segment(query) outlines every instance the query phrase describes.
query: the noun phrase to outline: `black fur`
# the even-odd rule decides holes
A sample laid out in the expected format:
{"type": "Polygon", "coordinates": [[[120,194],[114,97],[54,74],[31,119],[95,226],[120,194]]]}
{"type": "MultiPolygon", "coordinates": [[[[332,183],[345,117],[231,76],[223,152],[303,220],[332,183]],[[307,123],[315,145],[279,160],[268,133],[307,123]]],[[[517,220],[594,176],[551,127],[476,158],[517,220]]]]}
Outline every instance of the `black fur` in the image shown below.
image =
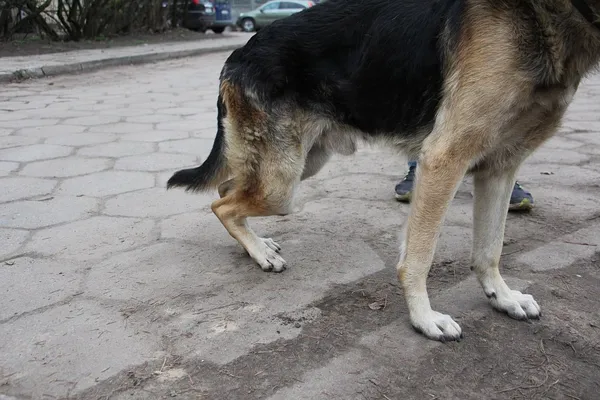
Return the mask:
{"type": "Polygon", "coordinates": [[[461,0],[329,0],[313,7],[276,22],[255,34],[244,47],[233,52],[226,62],[222,77],[257,94],[261,105],[267,108],[291,102],[300,107],[356,128],[369,135],[414,135],[420,128],[432,125],[442,94],[444,57],[452,40],[442,33],[459,34],[461,0]]]}
{"type": "Polygon", "coordinates": [[[173,175],[167,182],[167,189],[174,187],[185,187],[187,191],[201,191],[209,189],[209,185],[219,173],[221,168],[225,166],[224,153],[225,142],[224,135],[224,127],[221,119],[226,116],[226,110],[220,95],[217,102],[217,111],[218,127],[216,137],[209,155],[203,164],[196,168],[180,170],[173,175]]]}
{"type": "MultiPolygon", "coordinates": [[[[357,129],[370,136],[396,136],[407,137],[423,133],[421,128],[431,128],[442,96],[444,58],[456,44],[461,22],[462,0],[330,0],[278,21],[256,33],[245,46],[233,52],[227,60],[220,77],[258,96],[260,106],[266,109],[294,106],[357,129]]],[[[224,132],[221,119],[226,115],[225,107],[219,97],[218,106],[218,132],[210,155],[201,166],[176,172],[168,181],[167,188],[180,186],[192,191],[208,190],[224,164],[224,132]]]]}

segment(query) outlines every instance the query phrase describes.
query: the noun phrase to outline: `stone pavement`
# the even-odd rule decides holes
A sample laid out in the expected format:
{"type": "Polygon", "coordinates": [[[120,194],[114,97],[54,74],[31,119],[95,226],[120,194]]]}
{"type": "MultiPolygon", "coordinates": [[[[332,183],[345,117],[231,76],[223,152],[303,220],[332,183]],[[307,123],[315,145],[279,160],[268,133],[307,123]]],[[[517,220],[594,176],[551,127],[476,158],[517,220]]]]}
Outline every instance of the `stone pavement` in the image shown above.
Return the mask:
{"type": "MultiPolygon", "coordinates": [[[[493,313],[468,270],[471,218],[471,182],[466,178],[448,215],[430,281],[434,305],[458,318],[467,336],[463,342],[446,346],[423,339],[411,331],[395,275],[398,230],[408,209],[393,199],[393,186],[405,169],[405,160],[383,150],[362,149],[352,158],[337,157],[316,177],[305,182],[299,195],[305,207],[296,215],[255,220],[256,232],[278,239],[290,268],[282,274],[263,274],[228,235],[209,209],[217,194],[190,195],[179,190],[165,191],[165,182],[176,169],[196,165],[208,155],[216,129],[217,78],[227,53],[216,53],[205,56],[6,85],[0,89],[0,399],[152,399],[156,398],[255,399],[456,398],[440,391],[453,387],[449,375],[464,383],[483,382],[482,397],[491,385],[480,371],[468,379],[468,365],[477,365],[483,350],[502,338],[539,344],[536,327],[557,335],[567,329],[561,313],[576,312],[552,294],[550,274],[558,270],[560,283],[575,277],[573,263],[592,260],[600,244],[600,120],[600,77],[584,82],[560,134],[532,156],[520,173],[522,183],[533,192],[538,207],[529,215],[511,215],[508,220],[504,262],[507,279],[515,289],[535,291],[546,317],[532,326],[493,313]],[[452,359],[463,352],[470,357],[449,367],[440,357],[452,359]]],[[[599,298],[589,294],[590,308],[576,311],[577,318],[597,314],[599,298]]],[[[486,370],[510,355],[502,354],[494,361],[492,351],[481,367],[486,370]]],[[[600,278],[592,269],[588,278],[568,285],[574,289],[600,278]]],[[[500,377],[511,377],[515,369],[512,363],[500,377]]],[[[452,392],[459,398],[470,398],[462,389],[452,392]]],[[[578,388],[588,388],[579,375],[578,388]]]]}
{"type": "Polygon", "coordinates": [[[149,44],[101,49],[82,50],[33,56],[4,57],[0,59],[0,82],[6,82],[26,78],[36,78],[81,72],[87,72],[112,66],[139,64],[191,56],[196,56],[217,51],[229,51],[241,46],[248,40],[251,34],[235,32],[228,32],[223,34],[197,41],[149,44]]]}

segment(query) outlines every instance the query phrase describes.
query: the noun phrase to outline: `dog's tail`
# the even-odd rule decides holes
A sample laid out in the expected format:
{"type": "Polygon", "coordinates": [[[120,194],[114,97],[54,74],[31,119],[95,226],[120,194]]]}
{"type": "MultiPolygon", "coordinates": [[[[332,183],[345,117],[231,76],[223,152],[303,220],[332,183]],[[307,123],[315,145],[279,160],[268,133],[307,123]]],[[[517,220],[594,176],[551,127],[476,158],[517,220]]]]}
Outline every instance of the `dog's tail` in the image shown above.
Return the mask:
{"type": "Polygon", "coordinates": [[[216,137],[211,151],[208,157],[203,164],[195,168],[181,170],[175,173],[167,182],[167,190],[173,187],[185,187],[187,191],[199,192],[202,191],[207,191],[216,187],[226,179],[228,174],[227,161],[225,155],[225,135],[222,119],[225,113],[223,100],[220,95],[217,104],[217,120],[218,127],[216,137]]]}

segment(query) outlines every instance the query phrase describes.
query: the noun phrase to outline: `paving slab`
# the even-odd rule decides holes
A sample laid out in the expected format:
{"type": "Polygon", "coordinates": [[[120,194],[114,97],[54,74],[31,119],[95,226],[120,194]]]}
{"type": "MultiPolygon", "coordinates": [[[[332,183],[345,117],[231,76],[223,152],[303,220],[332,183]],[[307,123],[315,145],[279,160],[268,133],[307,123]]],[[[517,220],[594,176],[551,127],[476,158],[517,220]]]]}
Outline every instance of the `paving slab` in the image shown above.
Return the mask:
{"type": "Polygon", "coordinates": [[[86,262],[95,261],[113,253],[122,251],[147,244],[152,241],[154,222],[150,220],[98,216],[83,220],[80,220],[63,225],[42,229],[34,233],[28,245],[28,250],[42,255],[86,262]]]}
{"type": "Polygon", "coordinates": [[[14,147],[9,149],[0,150],[0,156],[2,160],[10,161],[25,162],[37,161],[42,160],[63,157],[69,155],[73,150],[71,147],[65,146],[45,144],[32,144],[34,145],[14,147]]]}
{"type": "Polygon", "coordinates": [[[54,307],[41,314],[31,314],[7,324],[0,325],[0,335],[3,339],[0,343],[0,353],[12,356],[0,358],[0,368],[12,371],[11,381],[16,383],[33,398],[55,397],[64,398],[94,385],[100,380],[109,378],[114,372],[145,361],[154,357],[157,347],[155,342],[142,333],[136,332],[126,326],[118,309],[107,308],[93,302],[76,300],[67,304],[54,307]]]}
{"type": "Polygon", "coordinates": [[[25,230],[13,229],[0,228],[0,240],[2,244],[0,247],[0,258],[4,258],[14,253],[25,244],[29,236],[29,232],[25,230]]]}
{"type": "Polygon", "coordinates": [[[45,195],[51,192],[58,183],[54,180],[37,178],[23,177],[7,177],[0,180],[0,203],[43,195],[45,195]]]}
{"type": "Polygon", "coordinates": [[[17,201],[2,205],[0,209],[0,227],[5,227],[25,229],[36,229],[53,225],[84,219],[98,211],[98,199],[82,197],[49,196],[36,200],[31,200],[17,201]]]}
{"type": "Polygon", "coordinates": [[[47,259],[41,260],[28,257],[20,257],[0,265],[0,292],[3,296],[3,306],[0,310],[0,320],[16,317],[20,315],[51,306],[59,302],[64,301],[78,294],[83,277],[81,265],[62,261],[55,261],[47,259]]]}

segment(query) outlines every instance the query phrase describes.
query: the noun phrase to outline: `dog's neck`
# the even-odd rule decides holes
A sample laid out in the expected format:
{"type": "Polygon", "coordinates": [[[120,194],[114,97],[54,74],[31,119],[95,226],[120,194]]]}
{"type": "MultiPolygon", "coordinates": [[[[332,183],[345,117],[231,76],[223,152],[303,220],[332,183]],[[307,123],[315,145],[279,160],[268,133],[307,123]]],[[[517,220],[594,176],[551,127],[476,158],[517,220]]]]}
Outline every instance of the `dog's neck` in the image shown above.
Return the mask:
{"type": "Polygon", "coordinates": [[[600,20],[592,9],[585,0],[570,0],[574,8],[591,24],[597,29],[600,30],[600,20]]]}

